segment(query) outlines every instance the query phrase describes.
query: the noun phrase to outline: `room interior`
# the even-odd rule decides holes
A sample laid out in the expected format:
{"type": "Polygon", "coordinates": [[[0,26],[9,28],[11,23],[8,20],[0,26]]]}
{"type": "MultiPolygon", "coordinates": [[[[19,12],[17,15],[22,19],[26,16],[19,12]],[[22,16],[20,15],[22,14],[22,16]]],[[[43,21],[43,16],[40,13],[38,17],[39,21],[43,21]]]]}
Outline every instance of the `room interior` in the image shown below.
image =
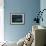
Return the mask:
{"type": "Polygon", "coordinates": [[[45,5],[46,5],[46,0],[2,0],[0,1],[0,29],[1,31],[0,31],[0,46],[46,46],[46,16],[45,15],[46,15],[46,6],[45,5]],[[28,39],[28,38],[31,38],[31,39],[28,39]],[[34,19],[36,20],[34,21],[34,19]],[[39,21],[38,23],[37,21],[39,21]],[[39,13],[39,12],[41,12],[39,13]],[[43,14],[41,15],[41,14],[43,14]],[[38,19],[37,19],[38,18],[38,19]],[[30,33],[29,32],[30,32],[30,33]],[[28,37],[27,37],[28,36],[28,37]],[[26,38],[27,38],[27,39],[26,38]],[[29,41],[28,40],[29,40],[29,41]],[[30,41],[31,40],[31,41],[30,41]]]}

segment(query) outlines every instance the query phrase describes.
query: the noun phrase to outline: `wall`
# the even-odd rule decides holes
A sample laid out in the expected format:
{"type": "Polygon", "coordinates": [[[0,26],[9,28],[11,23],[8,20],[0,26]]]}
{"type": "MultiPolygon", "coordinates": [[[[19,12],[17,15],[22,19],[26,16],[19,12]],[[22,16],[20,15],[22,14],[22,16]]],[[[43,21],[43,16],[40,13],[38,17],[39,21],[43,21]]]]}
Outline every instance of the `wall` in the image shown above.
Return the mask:
{"type": "MultiPolygon", "coordinates": [[[[40,21],[40,25],[42,25],[42,26],[46,27],[46,11],[45,10],[42,16],[44,20],[43,20],[43,22],[42,21],[40,21]]],[[[46,0],[40,0],[40,10],[46,9],[46,0]]],[[[45,43],[46,43],[46,37],[45,37],[45,43]]],[[[46,35],[45,35],[46,36],[46,35]]]]}
{"type": "MultiPolygon", "coordinates": [[[[43,19],[43,23],[41,20],[40,25],[41,25],[46,27],[46,19],[45,21],[46,17],[46,11],[44,11],[42,16],[44,20],[43,19]]],[[[41,11],[44,9],[46,9],[46,5],[45,7],[46,3],[46,0],[41,0],[40,3],[40,7],[41,11]]]]}
{"type": "Polygon", "coordinates": [[[29,31],[31,31],[32,27],[32,23],[33,25],[34,23],[33,21],[34,17],[38,16],[34,13],[38,11],[39,11],[40,7],[40,1],[38,0],[4,0],[4,36],[5,40],[10,41],[17,41],[21,38],[25,36],[29,31]],[[11,25],[10,22],[10,13],[12,13],[13,12],[17,13],[16,12],[24,13],[25,15],[25,24],[23,25],[11,25]]]}

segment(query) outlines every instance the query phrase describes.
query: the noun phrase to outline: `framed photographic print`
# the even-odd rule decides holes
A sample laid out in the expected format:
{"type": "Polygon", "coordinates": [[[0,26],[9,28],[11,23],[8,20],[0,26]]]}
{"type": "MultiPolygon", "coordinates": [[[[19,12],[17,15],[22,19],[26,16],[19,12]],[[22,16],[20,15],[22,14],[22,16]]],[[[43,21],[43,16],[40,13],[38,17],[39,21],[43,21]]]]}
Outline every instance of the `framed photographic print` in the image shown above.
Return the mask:
{"type": "Polygon", "coordinates": [[[11,24],[24,24],[24,14],[11,14],[11,24]]]}

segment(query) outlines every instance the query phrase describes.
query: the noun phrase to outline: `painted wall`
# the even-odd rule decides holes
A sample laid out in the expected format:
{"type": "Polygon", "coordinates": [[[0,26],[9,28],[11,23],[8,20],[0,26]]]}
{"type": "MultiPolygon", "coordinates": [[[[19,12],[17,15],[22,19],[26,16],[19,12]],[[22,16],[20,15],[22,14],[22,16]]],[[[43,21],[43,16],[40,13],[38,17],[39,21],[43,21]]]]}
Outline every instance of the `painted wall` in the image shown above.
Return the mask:
{"type": "Polygon", "coordinates": [[[4,34],[5,38],[4,36],[5,40],[10,41],[17,41],[21,38],[25,36],[30,30],[31,32],[32,27],[32,23],[33,24],[35,23],[33,21],[34,17],[38,16],[34,13],[38,11],[39,11],[40,7],[40,1],[38,0],[4,0],[4,34]],[[25,15],[25,24],[23,25],[11,25],[10,22],[10,13],[12,13],[12,12],[16,13],[17,12],[26,14],[25,15]]]}
{"type": "MultiPolygon", "coordinates": [[[[41,25],[43,26],[46,27],[46,11],[45,10],[42,16],[44,20],[43,20],[43,22],[42,21],[40,21],[40,25],[41,25]]],[[[40,1],[40,10],[46,9],[46,0],[42,0],[40,1]]],[[[46,44],[46,37],[45,37],[45,44],[46,44]]],[[[46,36],[46,35],[45,35],[46,36]]]]}
{"type": "MultiPolygon", "coordinates": [[[[46,4],[46,0],[41,0],[40,3],[40,7],[41,11],[44,9],[46,9],[46,4]]],[[[43,12],[43,16],[42,14],[44,21],[43,19],[43,23],[41,20],[40,25],[41,25],[46,27],[46,19],[45,21],[46,17],[46,10],[43,12]]]]}

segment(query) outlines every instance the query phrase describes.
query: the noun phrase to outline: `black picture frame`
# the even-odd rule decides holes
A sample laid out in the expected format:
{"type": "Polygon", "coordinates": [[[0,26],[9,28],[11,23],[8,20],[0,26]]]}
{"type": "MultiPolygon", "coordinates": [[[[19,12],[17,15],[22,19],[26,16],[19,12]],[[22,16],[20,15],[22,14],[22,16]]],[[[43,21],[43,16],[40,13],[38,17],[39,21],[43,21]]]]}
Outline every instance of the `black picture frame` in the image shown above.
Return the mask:
{"type": "Polygon", "coordinates": [[[16,13],[12,14],[11,15],[11,24],[24,24],[24,18],[25,20],[24,14],[16,13]]]}

